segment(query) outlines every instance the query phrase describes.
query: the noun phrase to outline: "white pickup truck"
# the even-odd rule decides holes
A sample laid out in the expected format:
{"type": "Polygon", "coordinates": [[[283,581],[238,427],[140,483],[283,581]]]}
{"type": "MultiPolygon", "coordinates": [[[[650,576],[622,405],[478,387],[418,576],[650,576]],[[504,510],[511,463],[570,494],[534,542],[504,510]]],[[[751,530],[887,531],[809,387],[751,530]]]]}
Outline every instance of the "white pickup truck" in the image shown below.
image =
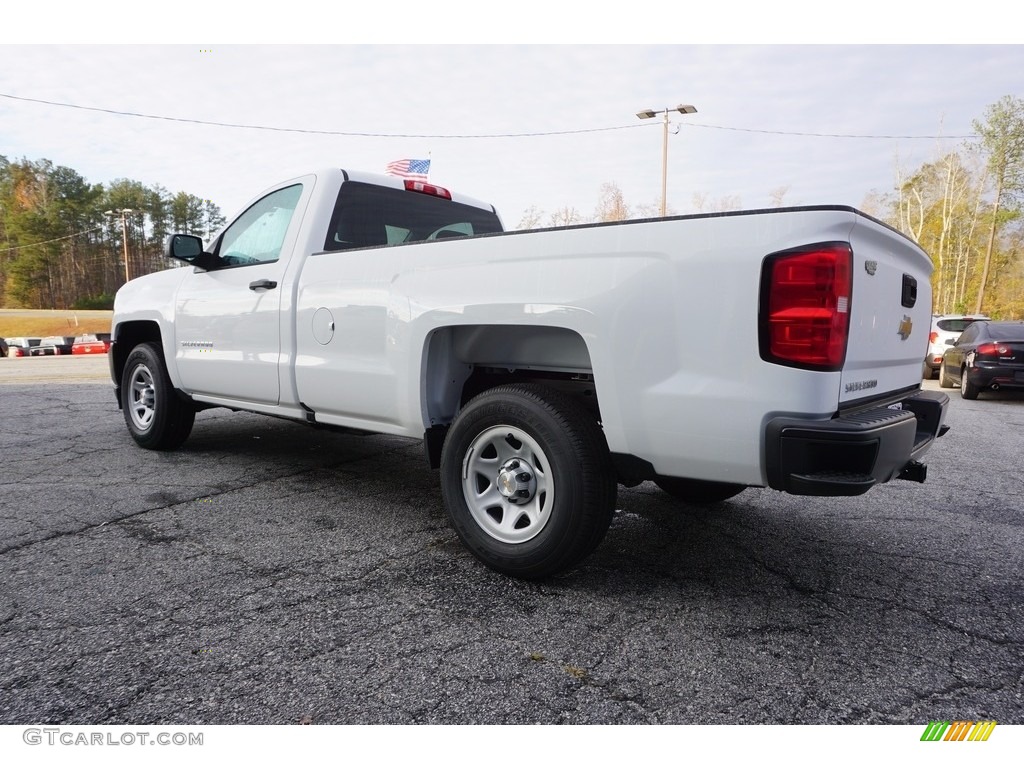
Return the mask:
{"type": "Polygon", "coordinates": [[[921,458],[944,428],[945,394],[920,390],[921,361],[929,334],[931,261],[906,237],[849,207],[820,206],[688,216],[504,233],[494,207],[429,184],[331,169],[283,182],[260,195],[210,242],[182,234],[168,238],[168,255],[188,266],[131,280],[116,296],[109,364],[129,434],[145,449],[174,450],[188,438],[197,410],[219,406],[271,415],[320,427],[422,438],[454,528],[468,549],[491,568],[518,577],[539,578],[570,568],[600,544],[614,512],[617,486],[652,480],[673,496],[695,503],[719,502],[755,485],[803,495],[855,495],[896,477],[924,481],[921,458]]]}

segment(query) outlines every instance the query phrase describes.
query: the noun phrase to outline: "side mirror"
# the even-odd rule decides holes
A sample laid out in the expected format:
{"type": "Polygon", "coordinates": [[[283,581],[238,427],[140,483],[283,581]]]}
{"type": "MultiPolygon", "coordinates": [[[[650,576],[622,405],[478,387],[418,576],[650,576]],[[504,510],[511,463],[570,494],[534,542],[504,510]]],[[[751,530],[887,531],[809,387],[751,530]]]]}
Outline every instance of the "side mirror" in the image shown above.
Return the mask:
{"type": "Polygon", "coordinates": [[[194,235],[180,234],[169,235],[165,251],[166,257],[181,261],[204,270],[214,269],[218,265],[218,259],[213,255],[204,251],[202,239],[194,235]]]}

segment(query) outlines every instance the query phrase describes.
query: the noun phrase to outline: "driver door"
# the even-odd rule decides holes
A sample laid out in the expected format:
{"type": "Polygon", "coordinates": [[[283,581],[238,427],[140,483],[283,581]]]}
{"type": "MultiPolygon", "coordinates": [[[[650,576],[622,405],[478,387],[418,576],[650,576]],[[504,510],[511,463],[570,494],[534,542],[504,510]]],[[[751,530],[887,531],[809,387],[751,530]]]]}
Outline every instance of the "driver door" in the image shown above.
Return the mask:
{"type": "Polygon", "coordinates": [[[305,202],[302,183],[273,191],[252,205],[222,233],[212,252],[219,258],[215,268],[188,274],[180,286],[176,301],[175,333],[177,369],[185,389],[191,393],[264,404],[278,404],[280,395],[278,366],[281,358],[280,313],[285,272],[296,238],[301,215],[296,215],[300,201],[305,202]]]}

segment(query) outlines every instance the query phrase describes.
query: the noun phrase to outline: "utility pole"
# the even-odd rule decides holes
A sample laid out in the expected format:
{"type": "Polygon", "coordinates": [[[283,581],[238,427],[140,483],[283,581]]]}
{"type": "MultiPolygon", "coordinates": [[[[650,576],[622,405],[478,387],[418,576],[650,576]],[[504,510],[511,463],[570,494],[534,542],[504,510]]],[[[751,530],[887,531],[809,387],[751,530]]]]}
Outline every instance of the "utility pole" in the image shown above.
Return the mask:
{"type": "Polygon", "coordinates": [[[127,237],[127,214],[134,213],[133,209],[126,209],[109,210],[104,212],[105,215],[112,216],[116,214],[120,214],[122,226],[122,233],[125,279],[126,282],[130,281],[128,248],[127,237]]]}

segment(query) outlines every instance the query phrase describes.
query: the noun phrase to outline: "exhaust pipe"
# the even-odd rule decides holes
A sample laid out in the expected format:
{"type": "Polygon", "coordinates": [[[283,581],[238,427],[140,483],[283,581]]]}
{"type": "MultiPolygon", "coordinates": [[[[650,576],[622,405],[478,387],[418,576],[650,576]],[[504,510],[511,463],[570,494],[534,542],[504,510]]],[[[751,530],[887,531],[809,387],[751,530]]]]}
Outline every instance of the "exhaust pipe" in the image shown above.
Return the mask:
{"type": "Polygon", "coordinates": [[[915,460],[911,460],[900,471],[898,475],[898,479],[902,479],[909,480],[921,483],[925,482],[927,474],[927,466],[923,463],[915,460]]]}

